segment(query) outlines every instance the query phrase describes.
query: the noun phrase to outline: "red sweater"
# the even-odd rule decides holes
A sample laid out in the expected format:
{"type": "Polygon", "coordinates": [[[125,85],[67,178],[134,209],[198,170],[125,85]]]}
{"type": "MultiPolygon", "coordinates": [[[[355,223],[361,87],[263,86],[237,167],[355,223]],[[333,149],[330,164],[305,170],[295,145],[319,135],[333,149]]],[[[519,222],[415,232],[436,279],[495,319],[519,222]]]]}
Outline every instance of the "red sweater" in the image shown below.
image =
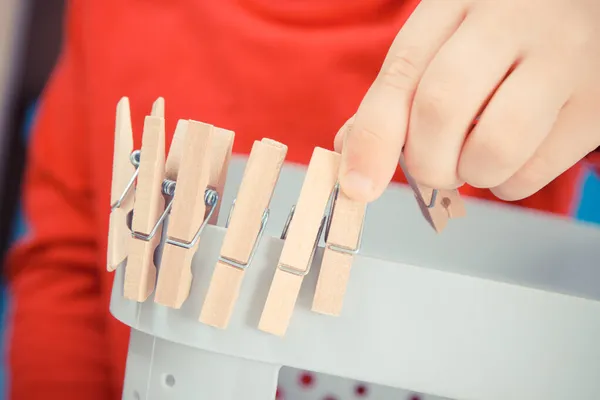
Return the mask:
{"type": "MultiPolygon", "coordinates": [[[[10,388],[13,400],[95,400],[120,398],[128,341],[128,329],[112,318],[108,310],[113,275],[105,271],[115,108],[120,96],[130,96],[136,147],[139,147],[143,121],[156,97],[165,97],[167,133],[171,136],[178,118],[195,119],[236,131],[235,153],[247,153],[255,140],[266,136],[289,145],[288,161],[306,163],[315,145],[332,149],[334,134],[347,118],[352,115],[380,67],[388,46],[419,0],[327,0],[279,1],[265,0],[173,1],[71,0],[68,8],[64,46],[59,62],[44,93],[34,131],[25,182],[26,210],[31,233],[10,255],[10,280],[14,306],[10,344],[10,388]]],[[[545,189],[519,204],[558,213],[569,212],[577,173],[574,168],[545,189]]],[[[488,192],[464,187],[462,194],[493,198],[488,192]]]]}

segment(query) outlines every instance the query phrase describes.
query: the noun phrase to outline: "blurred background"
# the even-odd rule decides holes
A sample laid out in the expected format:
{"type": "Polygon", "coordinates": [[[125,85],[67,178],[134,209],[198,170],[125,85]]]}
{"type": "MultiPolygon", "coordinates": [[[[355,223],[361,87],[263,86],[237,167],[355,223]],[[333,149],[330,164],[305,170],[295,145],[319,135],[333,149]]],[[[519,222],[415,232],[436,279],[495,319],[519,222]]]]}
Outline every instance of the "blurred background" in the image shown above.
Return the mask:
{"type": "MultiPolygon", "coordinates": [[[[60,49],[64,0],[0,0],[0,258],[2,271],[4,271],[4,259],[8,246],[26,232],[26,225],[21,213],[20,200],[20,183],[26,155],[29,126],[34,115],[36,102],[53,67],[60,49]]],[[[0,287],[0,333],[2,337],[2,349],[6,350],[6,320],[10,305],[9,289],[3,278],[0,287]]],[[[3,356],[0,362],[0,400],[5,399],[7,372],[3,356]]]]}
{"type": "MultiPolygon", "coordinates": [[[[27,231],[27,223],[21,211],[20,194],[20,183],[26,158],[30,124],[35,115],[37,101],[51,72],[60,48],[64,0],[0,0],[0,212],[0,256],[2,261],[11,244],[27,231]]],[[[573,217],[590,222],[600,222],[600,179],[590,171],[582,180],[580,200],[573,210],[573,217]]],[[[7,327],[7,314],[10,310],[10,288],[3,279],[0,288],[0,331],[3,341],[3,350],[7,348],[5,335],[7,327]]],[[[0,362],[0,400],[4,399],[6,377],[8,373],[3,362],[0,362]]]]}

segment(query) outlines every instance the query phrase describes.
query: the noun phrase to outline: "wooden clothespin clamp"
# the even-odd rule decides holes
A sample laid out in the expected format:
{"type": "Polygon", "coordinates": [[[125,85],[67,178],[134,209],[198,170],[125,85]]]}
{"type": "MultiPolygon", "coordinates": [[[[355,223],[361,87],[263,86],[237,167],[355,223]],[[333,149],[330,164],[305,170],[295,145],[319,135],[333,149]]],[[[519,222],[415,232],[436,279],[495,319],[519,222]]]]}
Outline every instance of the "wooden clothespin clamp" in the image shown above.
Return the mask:
{"type": "Polygon", "coordinates": [[[200,322],[222,329],[226,328],[233,311],[246,270],[250,265],[267,223],[269,215],[269,204],[287,153],[286,145],[267,139],[260,141],[255,141],[250,154],[239,190],[228,217],[227,230],[221,250],[219,259],[215,267],[209,287],[200,316],[200,322]]]}
{"type": "MultiPolygon", "coordinates": [[[[107,256],[107,271],[113,271],[127,258],[129,249],[129,242],[131,235],[131,230],[129,226],[130,214],[133,210],[134,198],[134,187],[139,172],[140,150],[133,151],[133,135],[129,99],[123,96],[117,105],[115,130],[111,198],[111,211],[109,221],[109,232],[107,256]]],[[[164,99],[158,98],[152,106],[152,115],[164,118],[164,99]]]]}
{"type": "Polygon", "coordinates": [[[312,306],[312,311],[324,314],[336,316],[340,315],[352,264],[355,256],[359,251],[361,246],[365,215],[367,204],[350,199],[340,189],[338,183],[335,187],[329,209],[325,237],[326,242],[312,306]]]}
{"type": "Polygon", "coordinates": [[[313,258],[325,224],[325,213],[327,205],[337,180],[340,161],[340,154],[317,147],[314,151],[309,165],[296,207],[292,209],[282,236],[285,241],[259,324],[260,330],[280,336],[284,335],[289,324],[303,279],[310,271],[313,258]]]}
{"type": "Polygon", "coordinates": [[[172,163],[167,162],[167,179],[163,185],[169,189],[165,193],[171,198],[166,209],[170,214],[166,240],[163,251],[154,302],[174,308],[180,308],[189,295],[192,278],[191,267],[192,259],[198,247],[201,234],[209,221],[216,221],[217,209],[222,192],[233,141],[233,132],[216,128],[211,125],[194,121],[179,121],[170,152],[174,154],[172,163]]]}
{"type": "Polygon", "coordinates": [[[131,230],[131,238],[129,242],[129,248],[124,281],[124,297],[131,300],[142,302],[153,292],[156,275],[156,267],[154,261],[154,252],[160,241],[162,230],[162,223],[168,212],[164,207],[164,201],[162,190],[165,173],[165,137],[164,100],[160,97],[153,105],[152,114],[146,117],[143,130],[141,151],[139,157],[139,166],[137,170],[137,181],[131,230]]]}
{"type": "Polygon", "coordinates": [[[452,190],[438,189],[432,189],[417,183],[408,172],[403,155],[402,155],[399,162],[402,169],[409,184],[413,190],[422,213],[425,218],[438,234],[447,226],[448,220],[462,217],[466,215],[466,209],[457,189],[452,190]]]}
{"type": "Polygon", "coordinates": [[[133,136],[129,100],[126,96],[117,103],[115,130],[113,165],[111,191],[111,210],[109,221],[107,260],[107,271],[114,271],[127,257],[129,249],[128,245],[131,235],[128,223],[129,214],[133,210],[134,196],[133,187],[139,171],[137,167],[139,163],[139,152],[133,153],[133,136]]]}

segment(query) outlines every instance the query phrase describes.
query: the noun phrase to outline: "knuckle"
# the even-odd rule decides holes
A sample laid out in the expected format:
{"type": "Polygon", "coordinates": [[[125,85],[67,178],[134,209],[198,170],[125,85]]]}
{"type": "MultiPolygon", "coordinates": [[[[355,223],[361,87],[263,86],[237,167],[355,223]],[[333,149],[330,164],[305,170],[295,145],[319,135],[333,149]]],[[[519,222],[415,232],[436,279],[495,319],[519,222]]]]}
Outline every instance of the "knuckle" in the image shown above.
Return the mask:
{"type": "Polygon", "coordinates": [[[518,138],[525,140],[533,128],[531,117],[526,112],[509,110],[502,113],[502,117],[488,117],[483,123],[476,126],[471,136],[474,141],[473,152],[477,152],[477,158],[483,160],[484,164],[495,170],[501,171],[510,170],[521,163],[524,142],[518,138]]]}
{"type": "Polygon", "coordinates": [[[515,151],[514,146],[512,146],[509,140],[503,140],[502,135],[491,133],[487,140],[482,141],[479,145],[479,150],[481,153],[483,160],[487,162],[488,165],[492,165],[495,170],[504,170],[508,169],[514,165],[515,159],[514,155],[515,151]]]}
{"type": "Polygon", "coordinates": [[[449,81],[438,79],[433,80],[429,79],[424,79],[419,85],[413,101],[413,107],[416,112],[422,115],[437,121],[446,120],[452,117],[456,96],[452,89],[449,81]]]}
{"type": "Polygon", "coordinates": [[[523,155],[519,145],[519,141],[510,140],[520,136],[517,134],[508,136],[502,133],[506,132],[505,127],[501,128],[494,127],[493,130],[480,131],[474,131],[461,158],[459,168],[459,176],[474,187],[494,187],[500,185],[512,176],[518,169],[522,162],[523,155]]]}
{"type": "Polygon", "coordinates": [[[369,164],[378,163],[392,155],[395,148],[386,137],[384,132],[376,127],[371,127],[355,126],[350,133],[344,145],[344,151],[349,162],[354,165],[369,163],[369,164]]]}
{"type": "Polygon", "coordinates": [[[361,147],[361,149],[365,150],[365,146],[370,147],[376,147],[384,149],[388,147],[388,142],[385,138],[385,135],[380,132],[382,130],[365,128],[358,129],[353,131],[353,138],[356,145],[361,147]]]}
{"type": "Polygon", "coordinates": [[[415,51],[409,48],[397,52],[390,55],[388,60],[381,73],[381,79],[384,83],[401,91],[407,92],[414,90],[419,78],[419,69],[416,63],[415,51]]]}

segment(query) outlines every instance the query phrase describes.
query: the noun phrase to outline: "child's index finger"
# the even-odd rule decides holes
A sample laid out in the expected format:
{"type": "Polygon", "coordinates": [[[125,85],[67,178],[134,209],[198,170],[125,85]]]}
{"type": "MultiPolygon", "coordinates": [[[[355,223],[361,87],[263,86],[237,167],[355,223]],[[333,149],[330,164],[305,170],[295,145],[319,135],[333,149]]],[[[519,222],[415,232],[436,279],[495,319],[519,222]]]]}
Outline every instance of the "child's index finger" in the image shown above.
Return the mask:
{"type": "Polygon", "coordinates": [[[342,161],[339,178],[341,189],[353,200],[368,202],[378,198],[392,179],[405,141],[412,98],[421,76],[441,46],[453,33],[461,23],[464,13],[464,3],[457,1],[423,1],[413,13],[395,39],[387,55],[380,72],[359,106],[352,129],[346,135],[342,151],[342,161]]]}

